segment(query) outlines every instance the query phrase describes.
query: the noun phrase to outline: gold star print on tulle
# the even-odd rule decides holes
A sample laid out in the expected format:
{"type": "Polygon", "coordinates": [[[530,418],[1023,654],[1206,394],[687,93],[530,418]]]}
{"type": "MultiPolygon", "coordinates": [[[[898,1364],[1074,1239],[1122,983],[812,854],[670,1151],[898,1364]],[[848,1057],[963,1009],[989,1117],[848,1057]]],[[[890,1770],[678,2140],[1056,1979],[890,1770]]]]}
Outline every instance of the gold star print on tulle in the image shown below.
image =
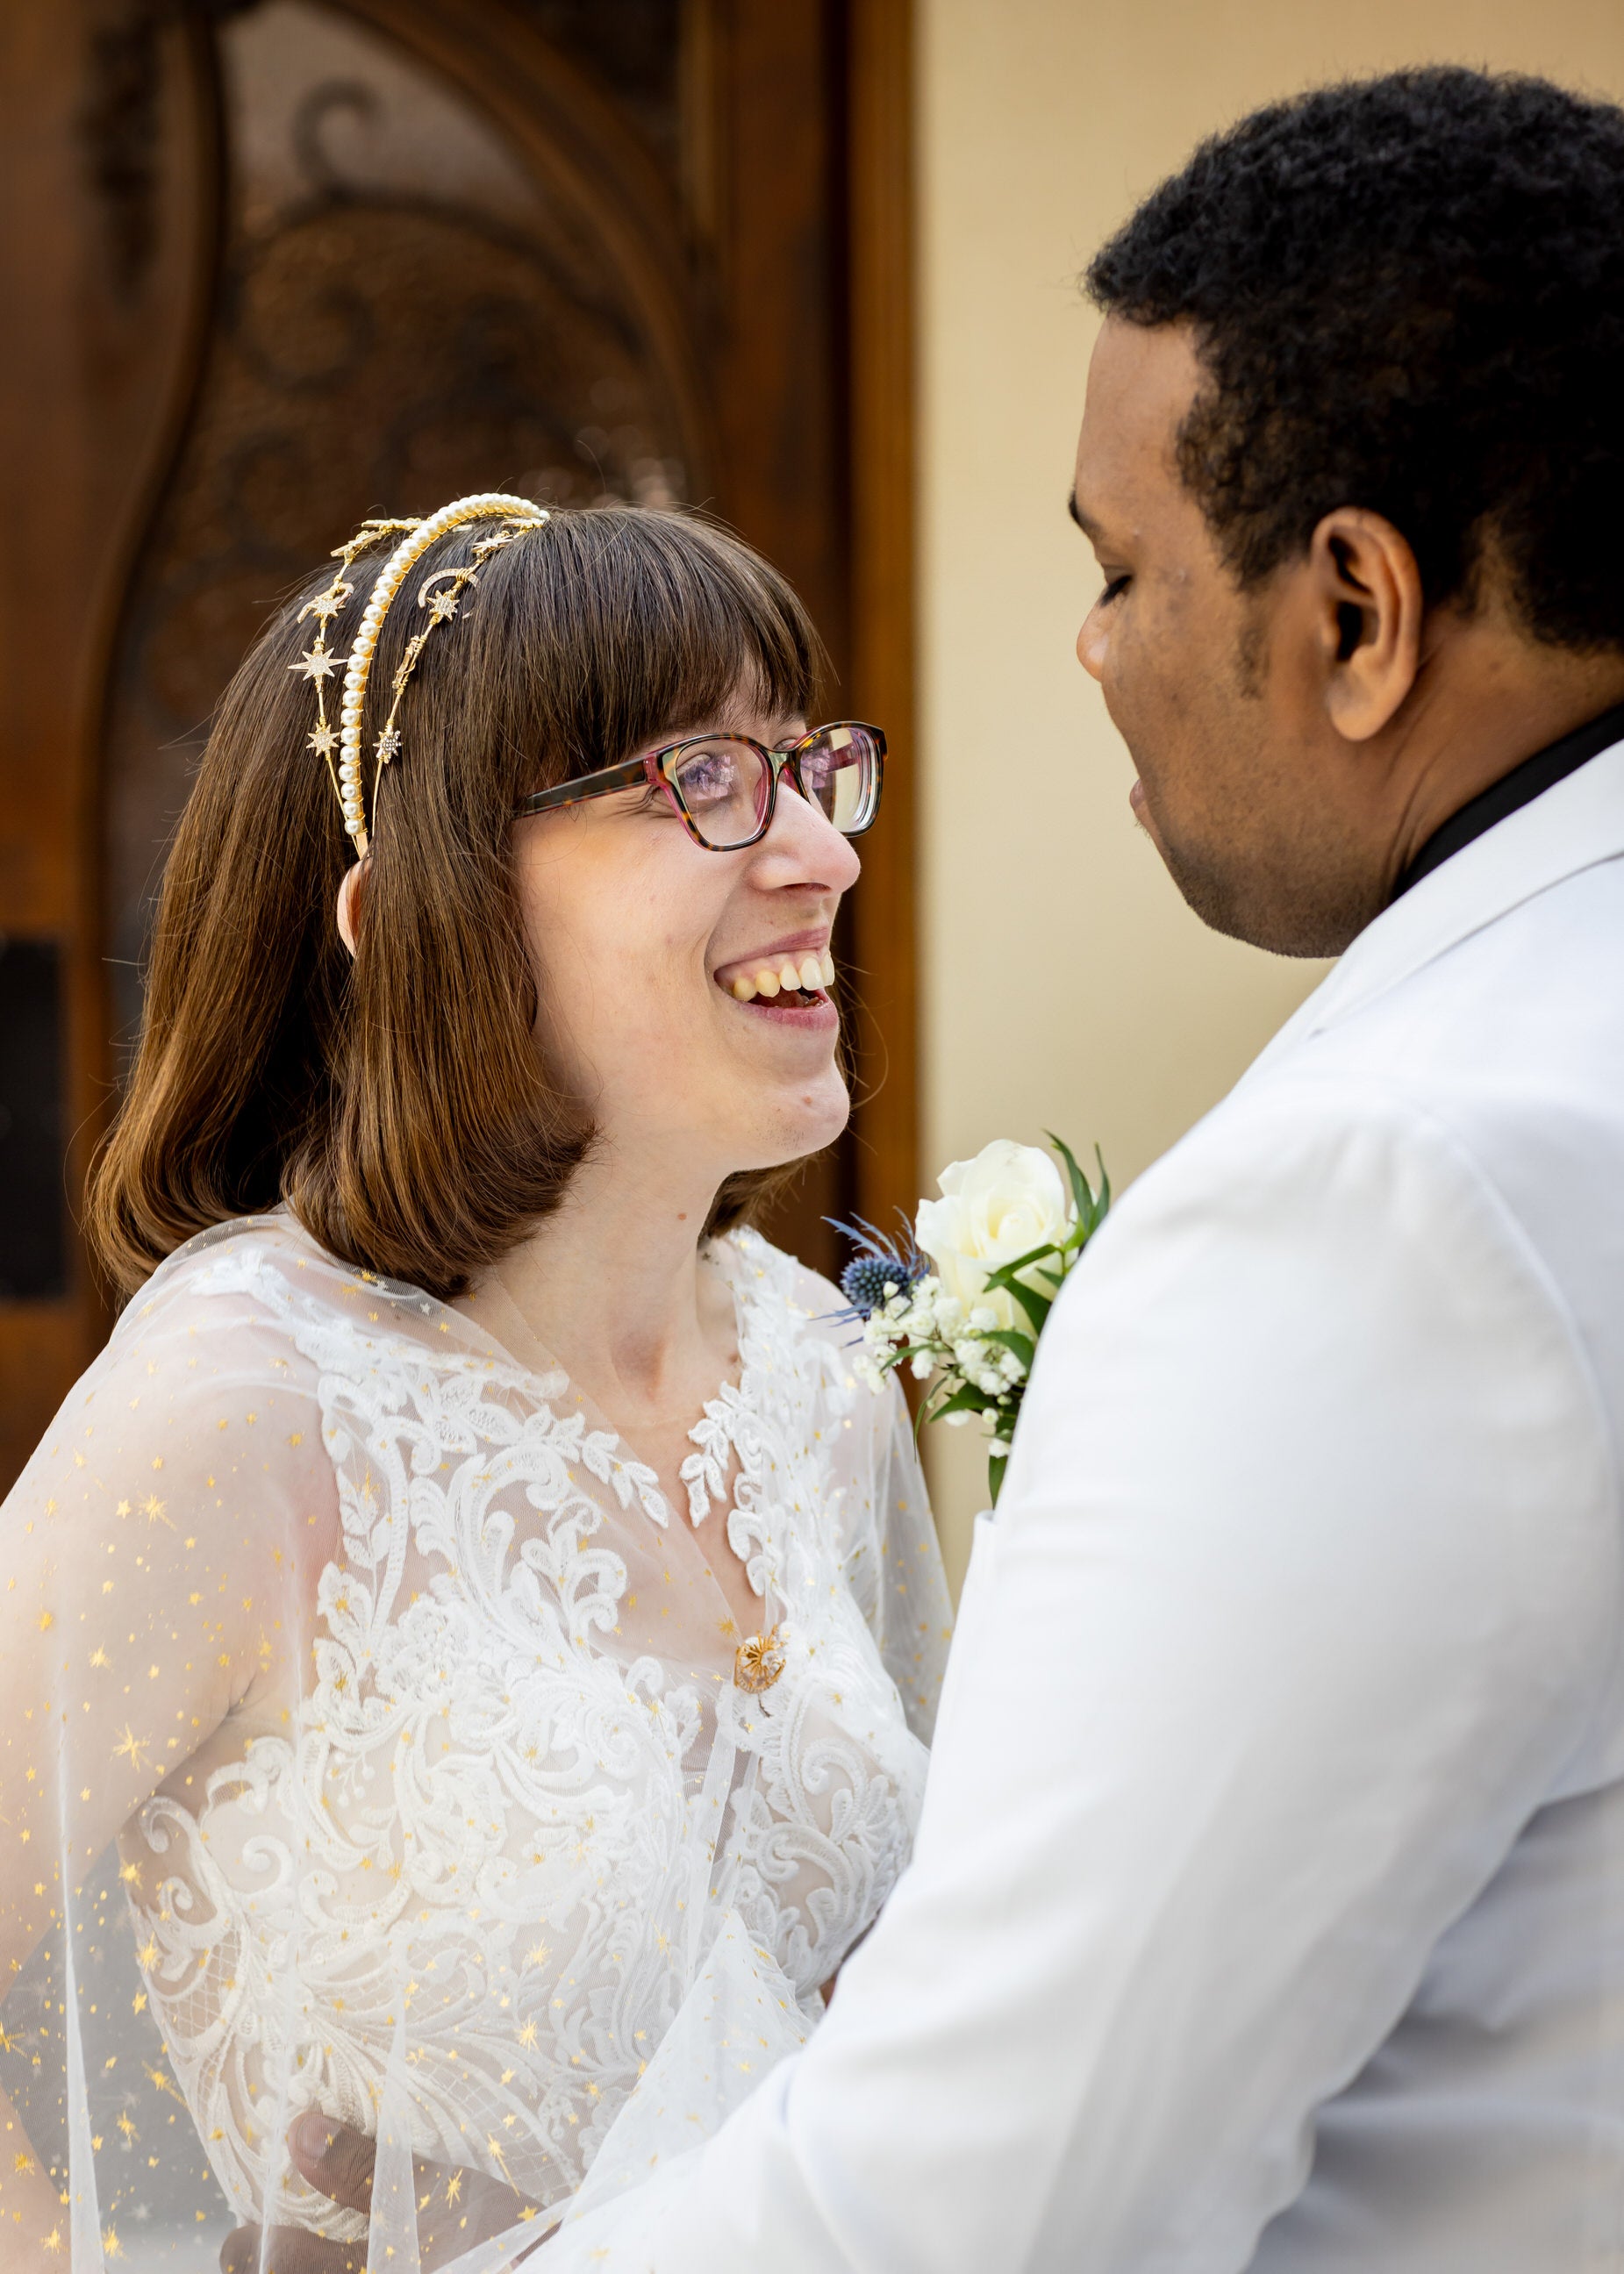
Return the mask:
{"type": "Polygon", "coordinates": [[[873,1917],[909,1852],[949,1615],[905,1411],[853,1380],[829,1289],[748,1231],[715,1245],[738,1300],[741,1369],[697,1424],[680,1511],[555,1367],[525,1367],[453,1309],[335,1264],[282,1215],[211,1232],[169,1261],[132,1304],[4,1505],[0,1830],[11,1858],[0,2009],[0,2229],[76,2271],[200,2264],[237,2219],[267,2218],[347,2236],[359,2223],[304,2190],[284,2153],[291,2118],[315,2106],[434,2160],[502,2175],[544,2210],[575,2194],[680,2014],[690,2048],[723,2010],[765,1999],[790,2044],[816,2014],[816,1994],[873,1917]],[[763,1601],[759,1631],[742,1642],[707,1558],[721,1522],[763,1601]]]}

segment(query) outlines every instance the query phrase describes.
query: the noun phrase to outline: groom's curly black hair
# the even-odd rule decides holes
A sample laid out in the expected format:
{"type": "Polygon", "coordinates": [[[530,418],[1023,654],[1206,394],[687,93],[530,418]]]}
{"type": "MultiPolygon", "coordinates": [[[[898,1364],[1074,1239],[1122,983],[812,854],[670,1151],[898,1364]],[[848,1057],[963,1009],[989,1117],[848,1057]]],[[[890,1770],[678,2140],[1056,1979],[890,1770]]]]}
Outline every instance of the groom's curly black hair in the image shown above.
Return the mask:
{"type": "Polygon", "coordinates": [[[1320,516],[1340,505],[1361,506],[1386,515],[1413,545],[1429,603],[1471,604],[1485,546],[1492,547],[1526,627],[1539,639],[1579,651],[1624,646],[1624,111],[1536,79],[1439,66],[1329,87],[1261,109],[1210,141],[1149,197],[1089,267],[1086,289],[1106,312],[1147,327],[1190,320],[1207,376],[1180,436],[1180,467],[1242,585],[1254,585],[1304,547],[1320,516]]]}

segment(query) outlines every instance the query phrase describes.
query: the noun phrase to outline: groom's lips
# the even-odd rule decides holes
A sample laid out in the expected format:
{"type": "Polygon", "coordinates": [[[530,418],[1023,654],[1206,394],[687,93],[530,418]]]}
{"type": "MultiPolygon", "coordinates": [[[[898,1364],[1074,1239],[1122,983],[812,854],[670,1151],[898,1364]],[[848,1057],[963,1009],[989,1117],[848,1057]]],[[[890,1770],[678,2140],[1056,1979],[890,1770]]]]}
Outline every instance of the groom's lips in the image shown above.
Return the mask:
{"type": "Polygon", "coordinates": [[[1129,793],[1129,803],[1136,822],[1165,863],[1168,858],[1167,851],[1150,806],[1142,779],[1135,778],[1129,793]]]}

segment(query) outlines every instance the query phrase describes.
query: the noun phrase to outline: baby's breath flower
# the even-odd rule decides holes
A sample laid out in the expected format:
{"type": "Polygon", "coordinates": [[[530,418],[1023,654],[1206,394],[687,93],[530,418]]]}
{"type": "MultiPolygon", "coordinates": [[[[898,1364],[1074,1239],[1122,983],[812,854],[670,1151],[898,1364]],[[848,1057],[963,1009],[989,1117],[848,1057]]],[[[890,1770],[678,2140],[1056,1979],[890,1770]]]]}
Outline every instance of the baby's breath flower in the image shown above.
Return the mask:
{"type": "Polygon", "coordinates": [[[906,1321],[911,1335],[915,1338],[928,1338],[938,1331],[941,1324],[938,1306],[939,1282],[928,1277],[915,1286],[905,1308],[906,1321]]]}
{"type": "Polygon", "coordinates": [[[873,1362],[860,1355],[853,1360],[854,1374],[872,1393],[878,1394],[883,1389],[883,1377],[879,1369],[873,1362]]]}

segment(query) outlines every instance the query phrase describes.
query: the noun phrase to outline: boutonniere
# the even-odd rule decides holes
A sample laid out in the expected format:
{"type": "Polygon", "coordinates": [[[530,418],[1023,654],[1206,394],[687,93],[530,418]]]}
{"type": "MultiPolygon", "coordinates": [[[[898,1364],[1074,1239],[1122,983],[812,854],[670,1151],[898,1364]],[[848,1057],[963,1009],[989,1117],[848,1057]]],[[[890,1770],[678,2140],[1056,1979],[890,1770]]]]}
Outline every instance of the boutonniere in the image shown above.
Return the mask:
{"type": "Polygon", "coordinates": [[[996,1139],[972,1161],[951,1163],[937,1178],[941,1198],[921,1200],[914,1224],[892,1242],[861,1217],[855,1226],[837,1224],[856,1248],[839,1281],[850,1308],[840,1316],[861,1323],[856,1367],[876,1390],[899,1367],[930,1384],[919,1419],[964,1427],[978,1415],[989,1441],[989,1492],[996,1506],[1036,1346],[1060,1289],[1109,1208],[1109,1183],[1098,1153],[1100,1184],[1094,1188],[1064,1141],[1050,1136],[1061,1164],[1042,1149],[996,1139]]]}

